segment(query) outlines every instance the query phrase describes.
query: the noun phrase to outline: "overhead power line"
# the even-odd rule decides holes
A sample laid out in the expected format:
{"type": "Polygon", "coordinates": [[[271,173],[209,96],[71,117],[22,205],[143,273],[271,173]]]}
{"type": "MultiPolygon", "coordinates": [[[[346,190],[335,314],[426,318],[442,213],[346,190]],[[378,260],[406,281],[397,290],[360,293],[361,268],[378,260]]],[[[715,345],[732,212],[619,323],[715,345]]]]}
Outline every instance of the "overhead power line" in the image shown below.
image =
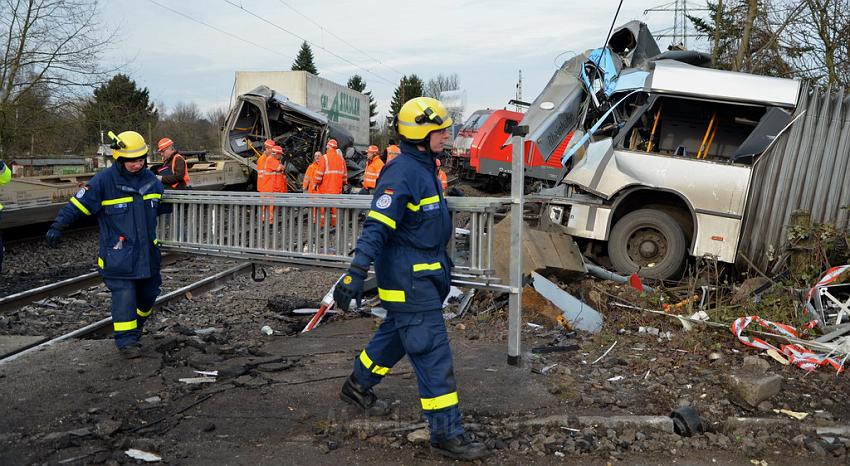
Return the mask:
{"type": "Polygon", "coordinates": [[[278,29],[303,41],[312,46],[322,50],[339,59],[357,68],[374,76],[390,85],[395,85],[396,83],[387,79],[382,76],[351,61],[339,55],[327,48],[308,40],[305,38],[293,32],[288,30],[277,24],[230,0],[224,0],[224,2],[278,29]]]}
{"type": "Polygon", "coordinates": [[[282,0],[279,0],[280,3],[317,26],[323,31],[357,51],[365,56],[399,75],[403,75],[405,74],[395,68],[384,63],[380,60],[372,56],[326,28],[320,23],[301,12],[282,0]]]}
{"type": "Polygon", "coordinates": [[[289,59],[293,60],[295,58],[252,41],[238,36],[184,13],[162,4],[155,0],[147,0],[160,7],[196,23],[200,24],[227,36],[275,54],[289,59]]]}

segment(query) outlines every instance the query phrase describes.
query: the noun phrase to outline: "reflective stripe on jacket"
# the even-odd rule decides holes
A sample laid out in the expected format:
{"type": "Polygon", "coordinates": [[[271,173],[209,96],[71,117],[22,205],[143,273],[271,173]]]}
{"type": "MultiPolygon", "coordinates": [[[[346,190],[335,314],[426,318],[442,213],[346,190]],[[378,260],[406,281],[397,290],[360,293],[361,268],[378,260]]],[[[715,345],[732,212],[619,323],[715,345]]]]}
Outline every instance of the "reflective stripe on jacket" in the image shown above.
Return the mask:
{"type": "MultiPolygon", "coordinates": [[[[0,173],[0,185],[6,184],[10,182],[12,176],[12,172],[9,166],[4,164],[4,169],[0,173]]],[[[0,201],[0,210],[3,210],[3,205],[0,201]]]]}
{"type": "Polygon", "coordinates": [[[56,224],[66,227],[85,217],[95,216],[99,224],[100,234],[98,261],[99,273],[105,278],[126,279],[142,279],[152,277],[160,271],[160,249],[156,235],[157,215],[171,211],[171,205],[161,203],[164,187],[151,171],[145,168],[137,175],[128,174],[118,162],[91,179],[86,187],[80,189],[60,211],[55,220],[56,224]]]}
{"type": "Polygon", "coordinates": [[[184,158],[179,153],[175,153],[170,159],[168,164],[165,164],[158,169],[157,174],[162,176],[162,182],[164,185],[174,189],[180,189],[189,186],[190,182],[187,165],[184,158]]]}
{"type": "Polygon", "coordinates": [[[363,177],[362,187],[366,189],[376,188],[375,187],[379,176],[384,166],[384,164],[380,157],[375,156],[367,165],[363,177]]]}
{"type": "Polygon", "coordinates": [[[312,193],[316,192],[315,174],[318,168],[318,162],[313,162],[306,170],[302,184],[302,191],[306,193],[312,193]]]}
{"type": "Polygon", "coordinates": [[[378,291],[383,307],[390,311],[413,312],[441,309],[443,301],[449,292],[451,261],[447,252],[447,245],[451,236],[452,224],[446,202],[435,173],[436,167],[433,157],[404,142],[401,146],[403,155],[384,167],[376,187],[371,208],[364,223],[363,232],[357,242],[354,264],[366,268],[374,261],[378,284],[378,291]]]}
{"type": "Polygon", "coordinates": [[[347,182],[347,167],[344,158],[337,154],[335,150],[330,150],[321,157],[315,175],[315,181],[319,193],[324,194],[338,194],[342,193],[342,188],[347,182]]]}
{"type": "Polygon", "coordinates": [[[284,168],[283,164],[278,160],[273,157],[266,157],[261,159],[257,166],[257,192],[287,192],[286,179],[285,173],[283,172],[284,168]]]}

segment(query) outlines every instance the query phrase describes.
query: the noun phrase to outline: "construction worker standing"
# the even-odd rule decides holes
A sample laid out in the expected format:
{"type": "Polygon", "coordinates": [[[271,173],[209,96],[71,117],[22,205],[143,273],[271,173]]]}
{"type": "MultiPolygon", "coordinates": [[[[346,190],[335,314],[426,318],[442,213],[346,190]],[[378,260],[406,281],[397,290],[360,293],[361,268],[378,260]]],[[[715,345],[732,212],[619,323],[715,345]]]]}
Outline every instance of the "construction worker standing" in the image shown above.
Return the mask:
{"type": "MultiPolygon", "coordinates": [[[[337,140],[331,138],[327,144],[327,151],[319,160],[318,166],[315,173],[315,181],[318,194],[341,194],[344,186],[347,184],[347,168],[345,160],[338,150],[337,140]]],[[[332,209],[332,225],[336,226],[336,208],[332,209]]],[[[325,209],[322,207],[320,223],[324,225],[324,217],[325,209]]]]}
{"type": "Polygon", "coordinates": [[[442,187],[442,192],[445,197],[445,193],[446,194],[448,186],[447,174],[445,172],[441,167],[441,160],[436,158],[437,175],[442,187]]]}
{"type": "Polygon", "coordinates": [[[280,192],[284,193],[288,192],[286,183],[285,166],[281,161],[284,152],[281,147],[276,145],[272,147],[268,156],[261,156],[258,162],[257,167],[258,176],[257,187],[257,192],[280,192]]]}
{"type": "MultiPolygon", "coordinates": [[[[10,168],[0,159],[0,185],[6,184],[10,182],[12,176],[12,172],[10,168]]],[[[2,230],[0,230],[0,273],[2,273],[2,267],[4,256],[4,248],[2,238],[2,230]]],[[[2,216],[3,205],[0,201],[0,216],[2,216]]]]}
{"type": "Polygon", "coordinates": [[[374,189],[381,171],[384,167],[384,163],[378,155],[379,151],[378,147],[374,145],[370,145],[367,150],[367,164],[364,172],[362,186],[364,193],[371,193],[374,189]]]}
{"type": "Polygon", "coordinates": [[[287,177],[286,173],[287,163],[283,158],[285,151],[281,146],[275,146],[273,150],[272,155],[274,162],[267,164],[267,168],[272,174],[274,182],[273,185],[273,192],[282,193],[288,193],[288,188],[287,177]]]}
{"type": "Polygon", "coordinates": [[[397,131],[402,139],[401,156],[386,165],[378,181],[370,210],[357,243],[351,266],[334,289],[334,301],[345,311],[352,299],[360,300],[369,267],[374,261],[379,297],[388,314],[372,339],[354,362],[353,372],[342,387],[341,399],[362,409],[368,414],[379,415],[388,413],[389,408],[372,390],[404,355],[408,356],[417,376],[421,406],[430,426],[431,447],[440,453],[453,458],[469,460],[480,458],[489,453],[487,447],[463,428],[448,336],[442,313],[442,304],[449,292],[451,261],[446,249],[454,228],[437,176],[435,159],[443,149],[452,121],[442,103],[433,98],[417,97],[402,105],[396,120],[397,131]]]}
{"type": "Polygon", "coordinates": [[[159,140],[158,145],[158,151],[162,158],[162,165],[157,171],[157,178],[167,187],[171,189],[188,189],[190,182],[187,165],[183,156],[179,154],[172,140],[166,137],[159,140]]]}
{"type": "MultiPolygon", "coordinates": [[[[258,161],[257,170],[258,175],[257,182],[257,191],[263,193],[287,193],[287,188],[285,171],[285,167],[281,162],[282,156],[284,151],[280,146],[274,145],[270,151],[270,155],[264,156],[258,161]]],[[[264,205],[261,211],[261,219],[271,224],[274,220],[274,213],[275,207],[271,205],[264,205]]]]}
{"type": "Polygon", "coordinates": [[[316,191],[315,174],[318,168],[319,162],[322,156],[322,153],[318,151],[315,151],[313,161],[306,171],[302,183],[302,192],[307,193],[315,193],[316,191]]]}
{"type": "Polygon", "coordinates": [[[159,242],[156,235],[157,215],[170,212],[170,205],[160,203],[164,186],[146,166],[148,147],[140,134],[133,131],[126,131],[116,136],[111,131],[114,164],[92,178],[86,186],[78,191],[60,211],[47,234],[47,245],[52,248],[57,247],[62,231],[82,218],[95,216],[99,222],[100,238],[97,263],[99,272],[112,295],[112,316],[115,342],[121,354],[128,359],[141,356],[140,339],[144,322],[152,312],[152,307],[160,291],[161,280],[160,273],[161,256],[159,242]]]}
{"type": "Polygon", "coordinates": [[[272,154],[272,150],[277,144],[271,139],[267,139],[263,145],[263,152],[260,154],[256,163],[258,167],[262,163],[266,157],[270,157],[272,154]]]}
{"type": "Polygon", "coordinates": [[[386,152],[387,151],[386,163],[388,164],[400,154],[400,150],[398,146],[394,144],[390,144],[392,145],[387,146],[386,152]]]}

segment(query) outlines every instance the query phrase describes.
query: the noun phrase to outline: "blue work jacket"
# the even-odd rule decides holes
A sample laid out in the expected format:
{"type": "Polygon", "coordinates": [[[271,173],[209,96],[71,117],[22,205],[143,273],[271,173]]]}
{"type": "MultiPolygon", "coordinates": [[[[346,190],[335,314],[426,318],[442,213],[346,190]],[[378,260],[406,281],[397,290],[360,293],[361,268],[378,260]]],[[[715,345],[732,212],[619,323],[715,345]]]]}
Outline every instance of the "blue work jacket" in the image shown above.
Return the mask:
{"type": "Polygon", "coordinates": [[[100,274],[105,278],[116,279],[143,279],[152,277],[159,273],[161,261],[159,241],[156,236],[157,215],[170,211],[171,206],[160,203],[165,187],[147,167],[134,176],[124,169],[122,164],[117,162],[91,179],[87,185],[79,190],[60,211],[53,226],[66,227],[85,217],[96,216],[99,224],[100,232],[99,248],[97,261],[100,274]]]}
{"type": "Polygon", "coordinates": [[[367,269],[374,260],[379,295],[383,306],[389,311],[412,312],[442,309],[442,304],[449,291],[452,262],[446,249],[453,227],[446,201],[443,195],[433,156],[417,149],[413,144],[401,143],[401,154],[385,166],[377,182],[370,210],[357,243],[354,264],[367,269]]]}

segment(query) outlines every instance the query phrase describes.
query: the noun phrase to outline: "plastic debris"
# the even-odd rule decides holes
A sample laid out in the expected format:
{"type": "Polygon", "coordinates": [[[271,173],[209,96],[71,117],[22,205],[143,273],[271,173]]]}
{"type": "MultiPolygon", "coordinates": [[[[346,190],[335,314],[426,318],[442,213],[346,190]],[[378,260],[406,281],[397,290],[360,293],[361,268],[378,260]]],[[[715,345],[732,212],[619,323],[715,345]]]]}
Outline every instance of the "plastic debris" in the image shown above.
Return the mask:
{"type": "Polygon", "coordinates": [[[786,409],[773,409],[773,412],[780,414],[784,414],[797,420],[802,420],[806,418],[809,414],[804,412],[797,412],[786,409]]]}
{"type": "Polygon", "coordinates": [[[162,460],[162,458],[156,454],[136,449],[130,449],[123,452],[128,456],[134,459],[143,461],[148,462],[158,462],[162,460]]]}
{"type": "Polygon", "coordinates": [[[574,297],[538,273],[532,271],[533,287],[537,292],[561,310],[565,319],[570,323],[573,328],[590,332],[595,333],[601,330],[603,321],[602,315],[590,306],[578,299],[574,297]]]}
{"type": "MultiPolygon", "coordinates": [[[[295,309],[291,311],[292,314],[299,315],[312,315],[317,313],[319,309],[315,308],[298,308],[300,309],[295,309]]],[[[324,311],[328,314],[337,314],[341,311],[334,309],[324,311]]]]}
{"type": "Polygon", "coordinates": [[[789,365],[790,364],[787,358],[786,358],[780,353],[777,350],[773,349],[768,349],[766,353],[772,358],[781,364],[785,365],[789,365]]]}
{"type": "Polygon", "coordinates": [[[194,377],[190,378],[181,378],[177,381],[187,384],[215,383],[217,379],[213,377],[194,377]]]}
{"type": "Polygon", "coordinates": [[[747,337],[742,335],[745,329],[754,322],[775,332],[780,337],[794,342],[807,343],[799,339],[797,330],[785,324],[771,322],[756,316],[748,316],[739,318],[732,324],[730,329],[742,343],[748,346],[766,351],[772,349],[788,357],[789,362],[802,369],[812,371],[823,365],[829,365],[838,372],[843,372],[843,361],[831,356],[836,353],[849,354],[850,348],[837,347],[830,352],[821,354],[812,352],[800,344],[783,344],[778,348],[762,339],[757,337],[747,337]]]}
{"type": "Polygon", "coordinates": [[[202,376],[213,377],[217,377],[219,373],[216,369],[216,371],[203,371],[195,370],[194,372],[202,376]]]}
{"type": "Polygon", "coordinates": [[[261,328],[261,332],[266,335],[270,336],[274,334],[274,331],[270,326],[266,325],[261,328]]]}
{"type": "Polygon", "coordinates": [[[615,382],[623,380],[626,377],[619,375],[607,379],[608,382],[615,382]]]}
{"type": "MultiPolygon", "coordinates": [[[[617,274],[594,264],[586,263],[587,272],[596,277],[605,280],[609,280],[625,284],[631,284],[630,279],[622,275],[617,274]]],[[[645,292],[654,292],[652,288],[641,283],[642,290],[645,292]]]]}

